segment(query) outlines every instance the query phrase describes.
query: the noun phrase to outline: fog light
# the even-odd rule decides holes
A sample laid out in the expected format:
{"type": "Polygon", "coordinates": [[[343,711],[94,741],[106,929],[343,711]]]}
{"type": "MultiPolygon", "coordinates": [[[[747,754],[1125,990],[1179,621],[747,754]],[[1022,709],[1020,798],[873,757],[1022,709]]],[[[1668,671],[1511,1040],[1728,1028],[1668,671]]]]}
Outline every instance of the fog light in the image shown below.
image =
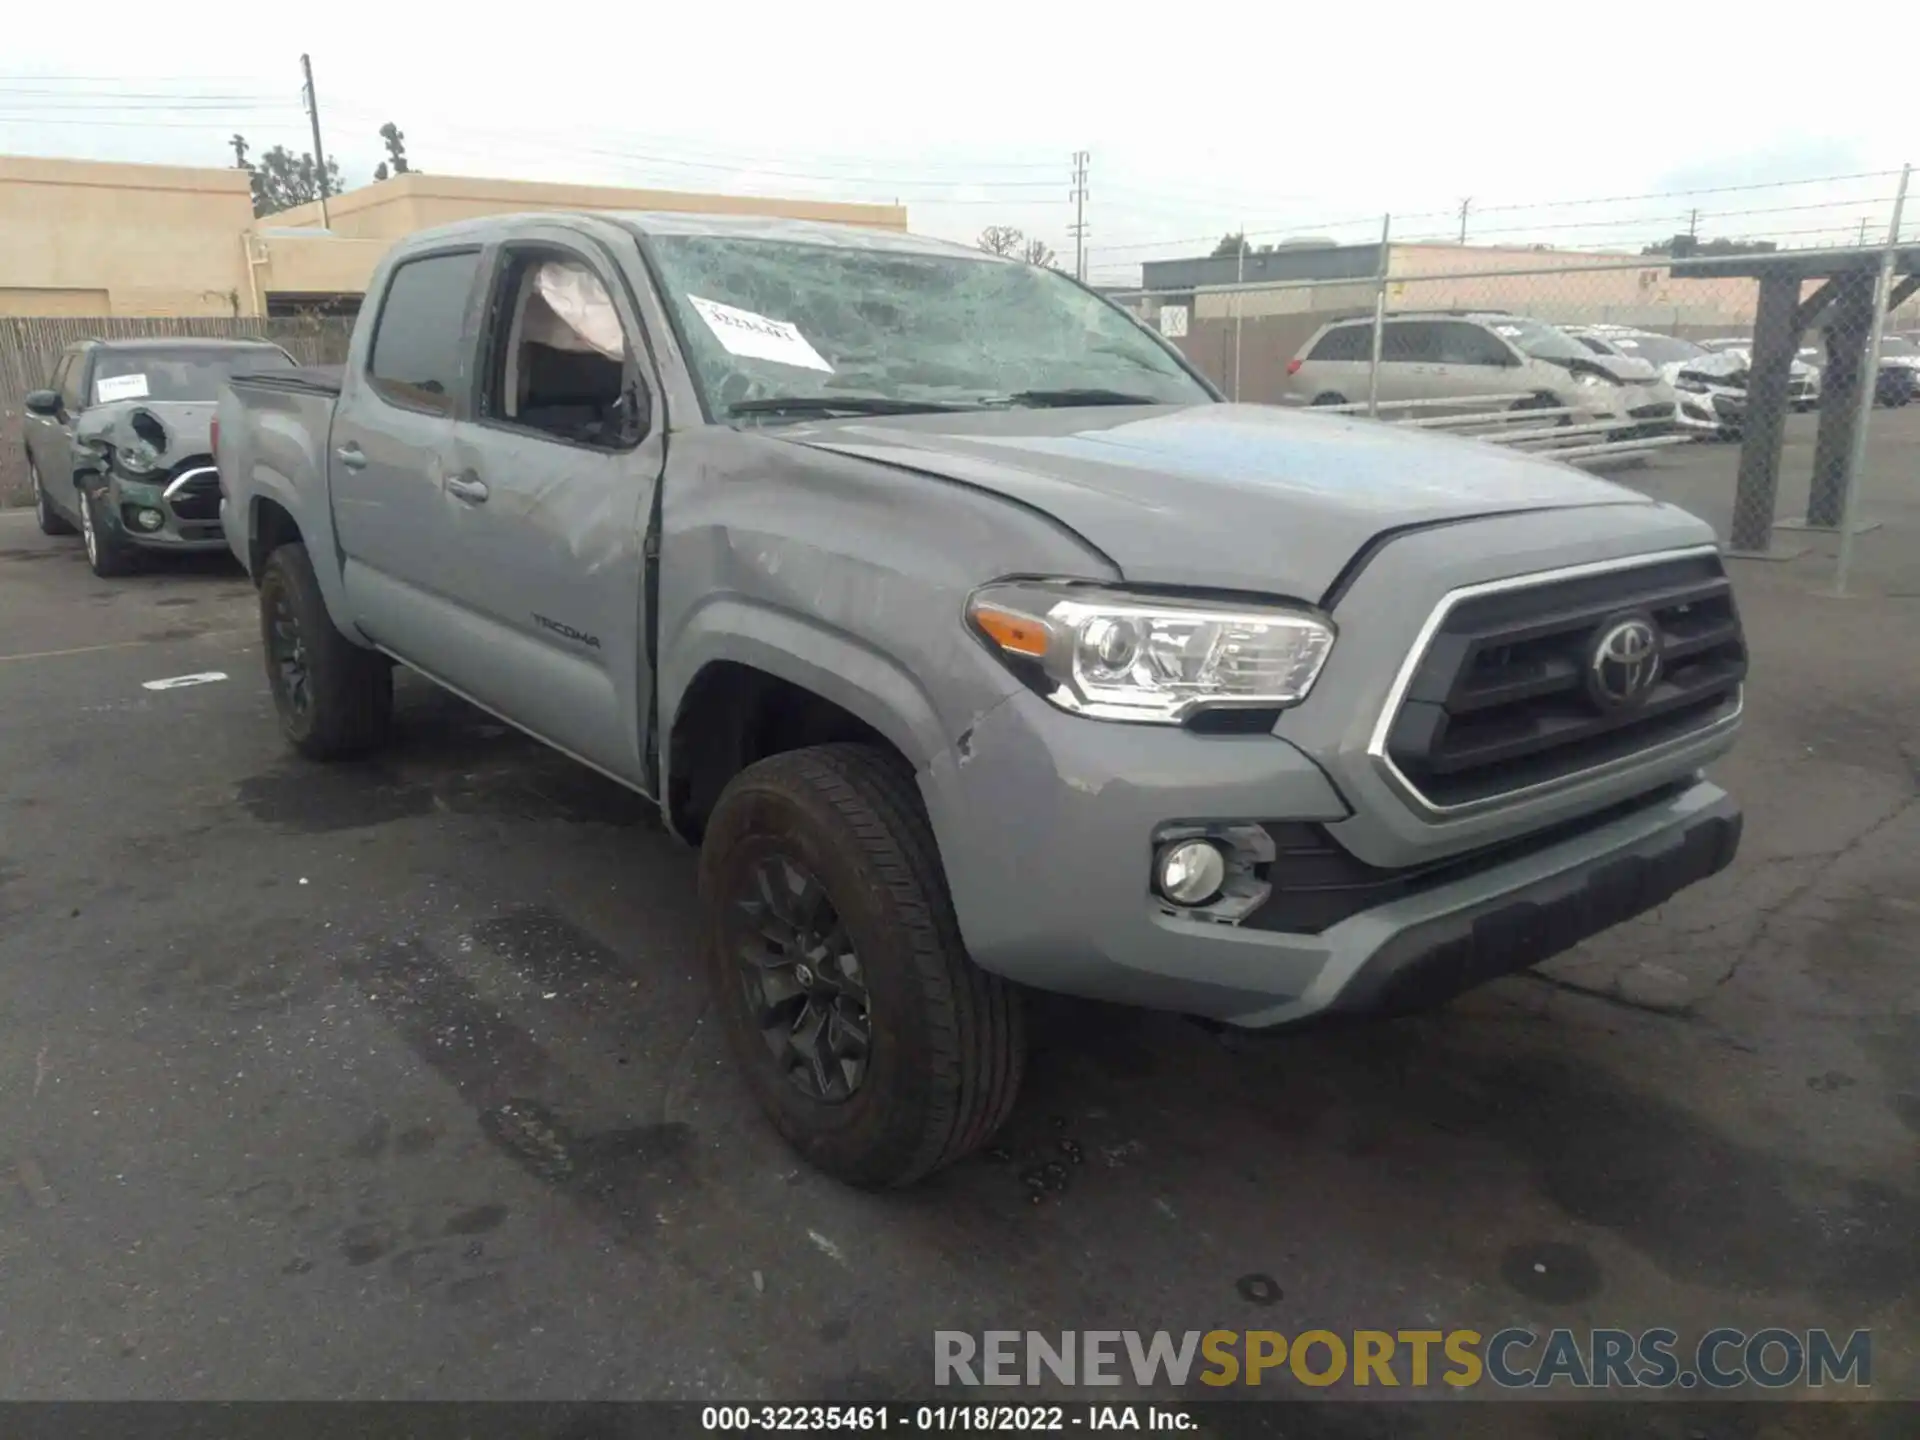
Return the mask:
{"type": "Polygon", "coordinates": [[[150,532],[160,530],[164,523],[164,516],[160,511],[150,508],[140,508],[135,511],[134,516],[135,523],[140,529],[150,532]]]}
{"type": "Polygon", "coordinates": [[[1226,861],[1220,850],[1208,840],[1188,839],[1173,842],[1163,847],[1157,857],[1155,869],[1155,887],[1163,897],[1179,905],[1192,907],[1206,904],[1218,894],[1226,878],[1226,861]]]}

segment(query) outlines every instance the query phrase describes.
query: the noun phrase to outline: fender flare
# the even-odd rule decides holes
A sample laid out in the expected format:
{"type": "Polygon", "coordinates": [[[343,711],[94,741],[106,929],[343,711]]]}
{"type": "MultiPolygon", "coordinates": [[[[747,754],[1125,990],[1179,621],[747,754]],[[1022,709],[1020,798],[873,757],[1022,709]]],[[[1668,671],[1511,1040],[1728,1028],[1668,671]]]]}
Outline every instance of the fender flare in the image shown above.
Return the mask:
{"type": "Polygon", "coordinates": [[[663,652],[670,659],[662,666],[660,720],[663,793],[670,777],[670,738],[686,697],[698,675],[714,662],[730,662],[753,668],[810,691],[850,712],[887,739],[920,772],[950,744],[930,697],[909,672],[895,660],[853,636],[792,612],[775,609],[731,594],[709,599],[692,613],[663,652]]]}

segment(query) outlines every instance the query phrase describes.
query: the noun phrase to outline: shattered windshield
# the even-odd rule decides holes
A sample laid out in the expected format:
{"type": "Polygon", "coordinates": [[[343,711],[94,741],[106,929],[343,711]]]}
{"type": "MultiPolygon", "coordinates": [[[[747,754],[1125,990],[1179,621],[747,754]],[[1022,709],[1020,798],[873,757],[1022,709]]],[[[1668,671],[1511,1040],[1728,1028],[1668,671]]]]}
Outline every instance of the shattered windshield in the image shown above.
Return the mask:
{"type": "Polygon", "coordinates": [[[710,410],[717,418],[754,413],[830,413],[838,401],[875,410],[1037,403],[1195,403],[1212,398],[1171,353],[1124,313],[1053,271],[999,259],[755,238],[666,234],[648,239],[710,410]]]}
{"type": "Polygon", "coordinates": [[[1547,361],[1566,361],[1586,358],[1588,351],[1557,328],[1529,318],[1502,315],[1488,318],[1483,322],[1496,333],[1509,340],[1530,356],[1547,361]]]}
{"type": "Polygon", "coordinates": [[[249,347],[192,348],[170,347],[164,350],[101,350],[95,357],[90,405],[138,398],[157,401],[208,402],[218,399],[219,387],[234,375],[292,367],[293,363],[278,347],[265,345],[249,347]]]}
{"type": "Polygon", "coordinates": [[[1687,340],[1650,333],[1615,334],[1607,338],[1624,355],[1646,360],[1657,366],[1695,359],[1706,353],[1702,348],[1687,340]]]}

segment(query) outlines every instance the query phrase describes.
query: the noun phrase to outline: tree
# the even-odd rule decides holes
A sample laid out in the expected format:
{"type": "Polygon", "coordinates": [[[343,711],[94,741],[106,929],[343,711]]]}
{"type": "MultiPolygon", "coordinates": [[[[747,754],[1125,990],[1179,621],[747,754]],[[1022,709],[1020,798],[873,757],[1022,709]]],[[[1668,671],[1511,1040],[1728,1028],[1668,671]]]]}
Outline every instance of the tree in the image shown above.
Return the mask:
{"type": "Polygon", "coordinates": [[[1054,267],[1057,257],[1052,248],[1039,238],[1034,238],[1026,241],[1020,253],[1023,260],[1030,264],[1046,267],[1054,267]]]}
{"type": "Polygon", "coordinates": [[[1228,257],[1253,253],[1252,249],[1242,232],[1230,232],[1224,236],[1211,253],[1213,257],[1228,257]]]}
{"type": "Polygon", "coordinates": [[[388,161],[382,161],[373,173],[376,180],[384,180],[393,175],[411,174],[411,167],[405,152],[404,135],[394,122],[389,121],[380,127],[378,133],[388,152],[388,161]]]}
{"type": "Polygon", "coordinates": [[[1008,256],[1015,254],[1026,240],[1022,231],[1015,227],[994,225],[984,228],[978,239],[976,247],[993,255],[1008,256]]]}
{"type": "Polygon", "coordinates": [[[1650,256],[1669,256],[1678,260],[1693,255],[1719,255],[1774,252],[1777,248],[1776,242],[1748,240],[1725,237],[1702,240],[1691,234],[1679,233],[1667,240],[1646,245],[1640,253],[1650,256]]]}
{"type": "MultiPolygon", "coordinates": [[[[279,145],[262,154],[257,164],[247,160],[248,145],[243,136],[236,134],[228,141],[236,154],[236,166],[249,174],[255,216],[265,216],[319,199],[321,194],[319,169],[311,153],[294,153],[279,145]]],[[[326,166],[327,195],[340,194],[344,188],[337,162],[330,158],[326,166]]]]}

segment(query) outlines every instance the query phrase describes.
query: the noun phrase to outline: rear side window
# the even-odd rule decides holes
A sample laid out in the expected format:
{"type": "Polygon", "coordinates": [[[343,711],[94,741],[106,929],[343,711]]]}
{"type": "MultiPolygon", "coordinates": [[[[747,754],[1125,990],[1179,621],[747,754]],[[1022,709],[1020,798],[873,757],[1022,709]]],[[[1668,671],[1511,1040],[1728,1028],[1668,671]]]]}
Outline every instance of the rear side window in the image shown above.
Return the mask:
{"type": "Polygon", "coordinates": [[[70,412],[82,409],[82,384],[87,362],[84,354],[76,352],[67,355],[58,373],[54,387],[60,394],[64,408],[70,412]]]}
{"type": "Polygon", "coordinates": [[[373,339],[368,372],[376,388],[397,403],[445,414],[452,413],[463,383],[469,345],[464,333],[467,305],[480,258],[477,251],[426,257],[399,265],[389,282],[373,339]]]}
{"type": "Polygon", "coordinates": [[[1371,360],[1371,328],[1357,325],[1350,325],[1329,330],[1317,342],[1308,358],[1315,361],[1338,361],[1357,362],[1371,360]]]}
{"type": "Polygon", "coordinates": [[[1439,349],[1433,324],[1426,322],[1391,322],[1385,325],[1382,344],[1382,360],[1388,362],[1438,363],[1439,349]]]}

